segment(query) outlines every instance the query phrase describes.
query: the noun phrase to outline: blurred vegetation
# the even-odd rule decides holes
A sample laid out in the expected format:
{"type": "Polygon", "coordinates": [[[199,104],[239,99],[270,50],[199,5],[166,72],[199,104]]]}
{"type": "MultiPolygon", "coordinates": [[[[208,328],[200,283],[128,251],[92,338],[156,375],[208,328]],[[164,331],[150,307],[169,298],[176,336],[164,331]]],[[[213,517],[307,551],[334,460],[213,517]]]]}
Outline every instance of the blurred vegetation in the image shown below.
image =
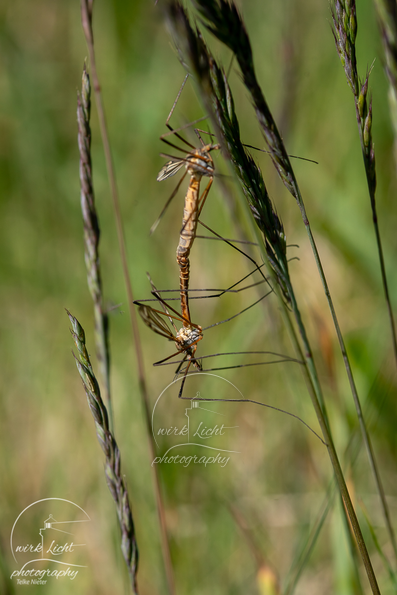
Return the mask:
{"type": "MultiPolygon", "coordinates": [[[[15,565],[9,549],[9,535],[15,519],[30,502],[49,497],[68,498],[86,510],[93,521],[87,550],[88,564],[73,586],[75,593],[120,593],[128,591],[113,503],[104,479],[102,455],[72,355],[66,306],[86,328],[88,348],[94,353],[93,314],[86,279],[79,194],[76,96],[87,51],[81,26],[79,2],[12,0],[0,6],[0,152],[1,366],[0,473],[2,480],[0,513],[3,591],[23,588],[5,584],[15,565]]],[[[290,153],[317,160],[319,165],[293,161],[343,330],[395,525],[397,520],[396,376],[353,102],[333,42],[328,5],[314,0],[240,3],[253,48],[257,75],[290,153]]],[[[292,579],[295,563],[323,508],[332,473],[322,444],[297,421],[287,416],[250,405],[217,405],[239,429],[234,449],[240,451],[224,469],[159,465],[178,593],[275,593],[292,579]]],[[[178,288],[178,272],[175,256],[182,214],[182,187],[152,238],[148,232],[177,182],[155,182],[167,151],[158,139],[185,74],[156,7],[145,1],[94,4],[94,29],[97,60],[120,194],[135,297],[149,297],[148,270],[159,288],[178,288]]],[[[166,592],[165,582],[148,451],[109,190],[95,107],[92,111],[92,151],[95,193],[102,234],[100,248],[104,291],[110,313],[111,372],[116,433],[136,525],[140,562],[138,581],[142,595],[166,592]]],[[[315,352],[339,452],[346,465],[351,491],[362,498],[384,553],[392,556],[376,497],[331,320],[298,209],[279,180],[266,154],[255,153],[291,244],[291,272],[315,352]],[[354,457],[342,456],[353,438],[354,457]]],[[[365,0],[358,5],[357,53],[360,75],[377,58],[369,83],[373,96],[373,131],[378,178],[378,213],[393,304],[397,301],[395,175],[393,144],[381,43],[372,2],[365,0]]],[[[325,521],[295,593],[359,593],[337,501],[325,521]]],[[[265,349],[293,355],[271,298],[234,321],[209,331],[198,348],[198,354],[265,349]]],[[[317,424],[297,365],[284,364],[235,370],[223,375],[246,396],[291,411],[317,430],[317,424]]],[[[249,261],[222,243],[197,240],[191,255],[192,287],[227,287],[253,269],[249,261]]],[[[174,367],[152,368],[152,363],[172,353],[173,346],[140,325],[152,404],[173,377],[174,367]]],[[[192,303],[192,318],[204,327],[232,315],[259,298],[255,289],[225,298],[192,303]]],[[[238,73],[232,64],[230,75],[244,141],[263,148],[263,141],[238,73]]],[[[237,235],[216,179],[201,218],[225,238],[237,235]]],[[[189,81],[170,122],[176,128],[204,115],[189,81]]],[[[383,594],[393,592],[390,580],[361,512],[359,516],[383,594]]],[[[161,412],[169,426],[187,405],[177,401],[175,388],[161,412]]],[[[60,581],[28,591],[63,594],[70,586],[60,581]]],[[[227,69],[231,55],[211,39],[212,50],[227,69]]],[[[217,169],[228,174],[220,155],[215,156],[217,169]]],[[[223,179],[232,194],[237,192],[232,179],[223,179]]],[[[233,206],[242,218],[238,201],[233,206]]]]}

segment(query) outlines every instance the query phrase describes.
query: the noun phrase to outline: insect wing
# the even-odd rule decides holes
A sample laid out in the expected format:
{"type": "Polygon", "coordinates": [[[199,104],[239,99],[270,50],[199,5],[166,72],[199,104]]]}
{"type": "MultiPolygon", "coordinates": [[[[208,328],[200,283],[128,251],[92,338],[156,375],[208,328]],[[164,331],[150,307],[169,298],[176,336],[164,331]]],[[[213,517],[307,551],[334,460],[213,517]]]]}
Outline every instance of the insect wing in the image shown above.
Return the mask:
{"type": "Polygon", "coordinates": [[[185,160],[172,160],[167,162],[160,171],[157,177],[157,181],[162,181],[176,174],[185,164],[185,160]]]}
{"type": "Polygon", "coordinates": [[[167,338],[171,340],[175,339],[174,335],[173,335],[165,322],[158,313],[148,306],[140,305],[138,311],[142,319],[147,326],[156,333],[167,338]]]}

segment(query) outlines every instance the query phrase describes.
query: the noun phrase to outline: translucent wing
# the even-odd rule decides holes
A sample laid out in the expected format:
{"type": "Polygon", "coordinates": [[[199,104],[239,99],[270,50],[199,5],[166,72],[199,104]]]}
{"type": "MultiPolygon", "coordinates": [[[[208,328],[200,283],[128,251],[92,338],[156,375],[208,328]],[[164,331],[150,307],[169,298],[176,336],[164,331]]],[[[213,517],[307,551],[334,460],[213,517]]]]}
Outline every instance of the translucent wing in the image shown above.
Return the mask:
{"type": "Polygon", "coordinates": [[[142,319],[147,326],[156,333],[167,338],[171,340],[175,340],[175,336],[171,332],[166,323],[157,312],[150,307],[143,305],[139,305],[138,311],[142,319]]]}
{"type": "Polygon", "coordinates": [[[171,160],[165,164],[159,173],[157,177],[157,181],[162,181],[176,174],[185,164],[187,160],[171,160]]]}
{"type": "Polygon", "coordinates": [[[169,320],[173,327],[176,333],[177,333],[177,328],[174,322],[172,317],[170,316],[165,304],[160,295],[149,273],[147,273],[148,278],[150,282],[152,289],[152,294],[159,299],[160,303],[161,306],[166,315],[168,316],[169,320]]]}

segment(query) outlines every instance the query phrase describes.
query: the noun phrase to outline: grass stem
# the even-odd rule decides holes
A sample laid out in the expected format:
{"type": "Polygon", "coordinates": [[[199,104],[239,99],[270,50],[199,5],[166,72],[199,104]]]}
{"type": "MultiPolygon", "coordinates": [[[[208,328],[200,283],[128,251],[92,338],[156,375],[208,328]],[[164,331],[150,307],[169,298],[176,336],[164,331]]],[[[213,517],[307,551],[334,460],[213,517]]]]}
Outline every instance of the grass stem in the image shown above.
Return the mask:
{"type": "MultiPolygon", "coordinates": [[[[397,365],[397,343],[395,323],[390,299],[377,213],[375,196],[376,187],[375,149],[372,137],[372,98],[368,97],[368,86],[370,71],[366,75],[365,80],[361,82],[358,74],[355,42],[357,34],[357,20],[355,0],[332,0],[333,33],[337,50],[344,68],[348,84],[353,94],[358,128],[366,176],[378,252],[382,281],[387,307],[392,337],[394,356],[397,365]]],[[[397,544],[382,483],[374,456],[370,438],[366,430],[352,374],[350,380],[361,425],[363,429],[363,435],[372,471],[381,501],[383,514],[395,556],[397,561],[397,544]]]]}
{"type": "MultiPolygon", "coordinates": [[[[152,461],[155,457],[155,445],[151,431],[150,408],[141,344],[135,307],[133,303],[134,299],[131,280],[128,267],[123,226],[117,187],[102,97],[101,88],[99,82],[96,65],[92,24],[92,0],[81,0],[81,7],[82,23],[89,53],[93,85],[106,163],[110,184],[116,223],[118,240],[126,289],[128,297],[128,302],[132,331],[132,336],[137,363],[139,387],[143,408],[148,439],[149,455],[152,461]]],[[[156,466],[152,466],[156,504],[159,521],[163,556],[169,594],[174,595],[175,591],[175,585],[171,557],[166,528],[165,516],[160,487],[160,483],[156,466]]]]}
{"type": "MultiPolygon", "coordinates": [[[[319,274],[332,317],[345,367],[370,466],[381,503],[383,514],[393,548],[397,557],[397,550],[395,537],[377,463],[374,454],[370,438],[362,412],[361,405],[348,355],[321,261],[300,190],[285,147],[267,103],[256,78],[251,47],[248,35],[241,17],[235,5],[224,0],[194,0],[201,15],[206,19],[206,26],[215,36],[232,50],[236,57],[240,67],[244,84],[250,93],[260,126],[274,165],[281,179],[298,204],[316,263],[319,274]]],[[[371,131],[371,118],[372,108],[369,104],[364,121],[364,128],[366,136],[368,160],[367,175],[372,176],[373,186],[375,182],[375,164],[371,131]]],[[[362,87],[360,96],[365,98],[361,100],[364,115],[366,92],[362,87]]],[[[351,26],[353,30],[356,23],[355,19],[351,17],[351,26]]],[[[355,64],[355,52],[351,62],[355,64]]]]}
{"type": "Polygon", "coordinates": [[[78,142],[80,158],[80,167],[81,205],[84,228],[85,258],[87,273],[88,285],[94,304],[95,333],[96,353],[105,389],[105,398],[109,415],[110,429],[114,430],[110,383],[110,359],[108,337],[108,314],[104,311],[99,252],[100,229],[95,204],[92,174],[91,147],[90,112],[91,104],[91,89],[89,76],[84,65],[82,80],[82,87],[81,94],[77,95],[78,142]]]}
{"type": "Polygon", "coordinates": [[[94,418],[98,440],[105,455],[105,473],[108,486],[116,505],[118,519],[122,535],[121,549],[128,569],[131,585],[134,595],[138,595],[136,576],[138,567],[138,551],[133,520],[127,488],[121,472],[121,458],[119,449],[113,434],[110,429],[107,409],[102,400],[98,383],[94,374],[86,346],[84,330],[78,321],[71,313],[67,311],[72,327],[71,331],[77,350],[77,356],[73,353],[77,367],[82,380],[91,412],[94,418]]]}
{"type": "MultiPolygon", "coordinates": [[[[230,90],[226,78],[207,49],[199,30],[193,31],[186,14],[179,2],[168,2],[164,8],[168,22],[180,53],[181,61],[194,73],[204,105],[209,112],[225,154],[230,158],[255,220],[265,238],[265,245],[256,227],[255,233],[261,245],[262,256],[267,264],[282,308],[282,313],[298,357],[302,351],[290,319],[286,300],[292,308],[303,344],[305,366],[303,368],[309,392],[323,435],[341,496],[348,515],[373,594],[379,594],[379,588],[353,505],[350,497],[332,438],[327,418],[321,389],[310,346],[289,278],[285,236],[282,225],[271,204],[260,172],[253,160],[245,151],[240,140],[238,123],[230,90]]],[[[255,77],[252,55],[249,39],[235,5],[225,0],[196,0],[195,4],[206,21],[206,27],[235,53],[241,69],[244,82],[251,94],[259,121],[274,164],[285,185],[296,198],[316,256],[327,297],[331,306],[331,299],[299,190],[288,157],[274,121],[255,77]]],[[[348,373],[352,376],[349,364],[348,373]]]]}
{"type": "MultiPolygon", "coordinates": [[[[382,283],[385,296],[392,337],[392,341],[395,361],[397,365],[397,340],[395,324],[389,292],[380,231],[379,228],[376,204],[376,182],[375,149],[372,137],[372,98],[368,96],[368,84],[370,72],[367,73],[364,81],[360,81],[357,68],[357,62],[355,44],[357,33],[357,20],[355,0],[332,0],[333,33],[337,50],[344,68],[348,84],[353,94],[360,142],[366,175],[368,189],[381,273],[382,283]]],[[[391,541],[397,558],[397,549],[394,536],[391,541]]]]}

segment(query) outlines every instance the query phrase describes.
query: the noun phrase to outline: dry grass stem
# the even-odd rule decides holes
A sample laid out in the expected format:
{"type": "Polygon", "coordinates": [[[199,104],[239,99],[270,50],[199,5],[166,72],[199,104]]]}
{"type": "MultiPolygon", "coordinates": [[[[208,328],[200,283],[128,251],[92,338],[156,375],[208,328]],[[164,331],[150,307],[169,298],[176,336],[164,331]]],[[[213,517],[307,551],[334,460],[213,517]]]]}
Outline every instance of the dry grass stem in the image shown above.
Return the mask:
{"type": "MultiPolygon", "coordinates": [[[[101,89],[97,73],[92,24],[92,0],[81,0],[81,7],[82,23],[89,53],[94,92],[97,108],[100,127],[110,185],[117,230],[119,249],[122,262],[123,272],[128,299],[128,304],[131,323],[133,341],[138,370],[139,388],[144,412],[147,431],[149,454],[152,461],[155,456],[155,447],[153,437],[150,430],[150,412],[148,392],[143,360],[143,356],[136,313],[133,303],[134,299],[131,280],[128,267],[122,219],[115,174],[102,98],[101,89]]],[[[163,556],[169,594],[175,594],[175,588],[172,564],[165,521],[164,507],[162,501],[158,474],[156,466],[152,466],[156,504],[159,521],[163,556]]]]}
{"type": "Polygon", "coordinates": [[[126,485],[121,474],[121,459],[120,452],[115,439],[109,427],[108,415],[107,410],[102,400],[98,383],[94,374],[86,347],[84,330],[78,321],[71,313],[67,311],[72,326],[71,333],[78,352],[75,358],[77,367],[83,383],[90,409],[94,419],[98,440],[105,455],[105,473],[108,486],[116,505],[117,514],[122,536],[121,548],[128,570],[132,589],[134,594],[138,593],[136,578],[138,563],[138,551],[132,514],[126,485]]]}
{"type": "Polygon", "coordinates": [[[88,286],[94,303],[95,333],[96,352],[102,378],[104,383],[107,408],[109,413],[110,427],[113,428],[113,418],[111,402],[110,383],[108,331],[108,316],[103,307],[103,300],[99,253],[100,230],[96,211],[92,175],[91,148],[90,112],[91,104],[91,89],[89,76],[84,65],[81,96],[78,93],[77,102],[78,139],[80,159],[81,208],[83,217],[85,250],[85,260],[87,271],[88,286]]]}

